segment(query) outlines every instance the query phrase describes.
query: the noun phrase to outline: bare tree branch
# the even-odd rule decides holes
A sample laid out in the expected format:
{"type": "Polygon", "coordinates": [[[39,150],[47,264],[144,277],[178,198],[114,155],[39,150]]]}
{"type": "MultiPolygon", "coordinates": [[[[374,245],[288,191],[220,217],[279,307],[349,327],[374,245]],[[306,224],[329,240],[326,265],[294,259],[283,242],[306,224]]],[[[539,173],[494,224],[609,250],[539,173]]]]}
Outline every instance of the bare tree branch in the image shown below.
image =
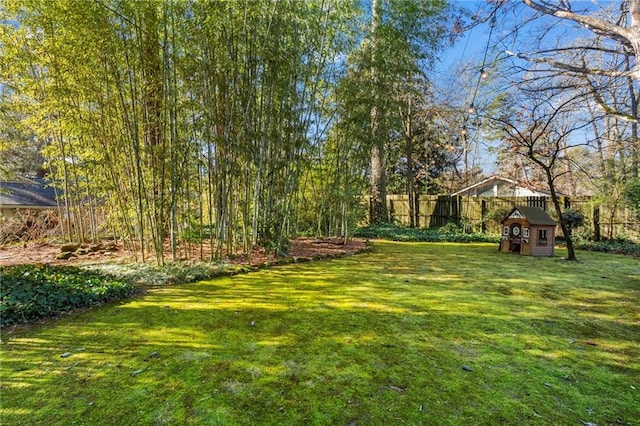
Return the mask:
{"type": "Polygon", "coordinates": [[[640,119],[638,116],[634,116],[630,114],[625,114],[615,109],[610,107],[604,99],[598,89],[592,81],[591,79],[587,78],[589,84],[591,89],[591,94],[598,105],[605,113],[609,115],[617,118],[622,120],[634,123],[639,123],[640,119]]]}
{"type": "MultiPolygon", "coordinates": [[[[632,42],[632,38],[639,37],[634,32],[633,27],[627,28],[590,16],[574,13],[565,2],[561,2],[560,6],[553,5],[546,1],[522,0],[522,2],[533,9],[545,14],[554,16],[561,19],[567,19],[575,22],[581,25],[597,34],[613,39],[633,50],[634,46],[632,42]]],[[[640,11],[637,0],[630,0],[631,5],[635,3],[636,13],[640,13],[640,11]]]]}
{"type": "Polygon", "coordinates": [[[628,71],[607,70],[592,68],[588,68],[584,65],[580,66],[570,64],[557,61],[547,57],[535,57],[528,55],[506,51],[505,54],[534,63],[541,63],[550,65],[554,68],[582,75],[597,75],[613,77],[620,77],[635,76],[636,71],[632,70],[628,71]]]}

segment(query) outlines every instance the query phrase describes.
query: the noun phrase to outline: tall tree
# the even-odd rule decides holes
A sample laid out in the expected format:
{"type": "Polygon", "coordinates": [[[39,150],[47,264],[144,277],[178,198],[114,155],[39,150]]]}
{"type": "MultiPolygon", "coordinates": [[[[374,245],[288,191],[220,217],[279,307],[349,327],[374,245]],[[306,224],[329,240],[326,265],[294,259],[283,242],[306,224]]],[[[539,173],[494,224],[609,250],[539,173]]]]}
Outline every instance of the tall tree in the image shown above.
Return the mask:
{"type": "Polygon", "coordinates": [[[380,29],[382,17],[381,5],[380,0],[372,0],[371,7],[371,33],[370,37],[371,49],[371,67],[370,72],[372,85],[371,86],[370,124],[371,132],[371,198],[370,219],[372,223],[383,222],[388,220],[388,215],[386,201],[385,149],[385,141],[382,136],[382,131],[380,123],[381,107],[379,104],[381,97],[379,93],[381,82],[380,77],[381,73],[377,69],[381,60],[380,43],[380,29]]]}
{"type": "MultiPolygon", "coordinates": [[[[573,22],[593,33],[596,38],[603,37],[613,42],[617,47],[616,52],[624,52],[637,59],[640,55],[640,0],[623,0],[618,3],[619,15],[606,10],[604,14],[598,14],[599,10],[590,8],[580,11],[575,11],[570,2],[561,0],[553,2],[534,0],[522,0],[525,5],[542,14],[562,20],[573,22]]],[[[556,52],[537,52],[531,55],[525,55],[524,57],[535,62],[544,62],[556,68],[572,73],[577,73],[589,75],[613,75],[618,74],[618,70],[602,69],[582,63],[572,63],[561,58],[556,59],[549,55],[556,52]]],[[[631,75],[635,80],[640,82],[640,69],[633,68],[623,74],[631,75]]],[[[587,50],[593,48],[587,45],[579,48],[587,50]]]]}
{"type": "MultiPolygon", "coordinates": [[[[351,45],[344,41],[353,35],[339,32],[352,26],[356,3],[320,0],[300,1],[198,1],[170,2],[122,0],[86,1],[7,0],[0,9],[2,20],[2,75],[10,87],[1,104],[40,140],[47,143],[44,154],[68,201],[70,221],[82,217],[81,213],[99,200],[108,218],[108,226],[132,248],[138,249],[144,260],[150,252],[160,264],[165,261],[165,244],[169,245],[174,259],[197,239],[203,257],[205,243],[211,247],[210,259],[242,251],[249,254],[257,244],[277,253],[286,253],[300,207],[301,178],[311,166],[310,154],[320,139],[309,135],[325,133],[314,123],[323,121],[321,106],[336,78],[332,69],[351,45]]],[[[68,238],[85,238],[87,227],[79,221],[68,238]]]]}
{"type": "MultiPolygon", "coordinates": [[[[468,25],[473,26],[494,20],[502,30],[497,49],[501,52],[491,64],[499,64],[512,77],[505,79],[504,92],[515,86],[535,88],[541,91],[548,90],[552,98],[553,92],[562,89],[569,96],[585,96],[581,106],[582,112],[592,115],[590,128],[582,131],[584,138],[594,141],[592,149],[580,151],[583,158],[598,166],[587,167],[565,161],[565,169],[580,173],[584,182],[587,178],[596,185],[600,196],[616,203],[623,200],[622,191],[625,183],[634,179],[640,172],[640,141],[638,137],[640,78],[637,62],[640,36],[640,0],[622,0],[603,2],[572,2],[561,0],[526,0],[511,2],[501,0],[489,3],[477,13],[469,13],[468,25]],[[590,160],[592,151],[597,158],[590,160]],[[555,84],[548,83],[555,79],[555,84]]],[[[532,168],[522,160],[519,172],[525,169],[536,170],[545,179],[539,168],[532,168]]],[[[565,176],[556,179],[556,189],[565,176]]]]}
{"type": "Polygon", "coordinates": [[[389,220],[386,209],[386,149],[393,134],[401,131],[397,102],[398,98],[394,94],[403,80],[419,74],[429,66],[429,61],[442,40],[444,25],[441,14],[446,6],[444,1],[407,1],[399,2],[380,0],[373,0],[367,14],[370,23],[367,37],[363,38],[361,48],[349,57],[350,72],[345,76],[345,81],[338,88],[338,97],[340,101],[353,106],[345,109],[346,115],[340,117],[340,120],[349,121],[357,125],[344,127],[355,129],[361,126],[369,129],[368,133],[359,132],[352,137],[363,137],[371,150],[369,175],[371,180],[371,198],[370,219],[372,223],[389,220]],[[362,113],[362,105],[366,105],[366,114],[362,113]]]}
{"type": "Polygon", "coordinates": [[[514,155],[522,158],[535,167],[542,173],[549,189],[556,214],[567,243],[568,260],[576,261],[576,257],[570,227],[565,220],[558,190],[558,179],[566,173],[566,168],[561,166],[568,161],[570,149],[584,145],[579,138],[575,139],[574,134],[590,126],[589,120],[580,120],[573,110],[579,103],[580,97],[569,96],[561,90],[551,91],[528,90],[530,91],[520,91],[515,95],[518,99],[515,103],[515,114],[489,117],[495,127],[504,132],[506,137],[504,149],[514,155]]]}
{"type": "Polygon", "coordinates": [[[524,4],[541,15],[572,23],[592,34],[591,38],[553,48],[518,54],[519,58],[549,69],[568,75],[581,77],[583,84],[590,88],[592,98],[603,111],[614,118],[631,122],[631,137],[629,141],[632,148],[631,156],[633,165],[630,172],[633,177],[637,177],[640,170],[640,143],[638,139],[638,126],[640,119],[640,112],[638,108],[638,95],[640,91],[640,69],[636,60],[640,55],[640,0],[625,0],[608,4],[608,8],[590,7],[579,9],[564,1],[553,3],[534,0],[523,0],[524,4]],[[611,92],[628,90],[625,102],[611,102],[611,92]]]}
{"type": "Polygon", "coordinates": [[[455,170],[455,164],[459,159],[460,152],[455,145],[459,120],[453,118],[457,116],[455,110],[449,109],[445,105],[437,104],[429,82],[423,78],[416,77],[408,79],[397,86],[395,95],[398,109],[399,130],[393,134],[389,146],[389,160],[387,169],[390,190],[394,193],[406,193],[410,201],[409,206],[410,226],[418,226],[418,193],[434,193],[440,191],[437,182],[444,172],[455,170]]]}

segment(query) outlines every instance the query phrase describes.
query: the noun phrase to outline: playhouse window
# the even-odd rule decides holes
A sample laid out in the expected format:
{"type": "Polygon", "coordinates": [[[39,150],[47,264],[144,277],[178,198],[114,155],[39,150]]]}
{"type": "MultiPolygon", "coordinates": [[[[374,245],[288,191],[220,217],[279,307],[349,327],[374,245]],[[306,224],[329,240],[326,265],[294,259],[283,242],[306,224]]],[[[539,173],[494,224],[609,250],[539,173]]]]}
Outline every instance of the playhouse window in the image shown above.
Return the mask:
{"type": "Polygon", "coordinates": [[[542,245],[546,245],[547,243],[547,230],[545,229],[539,229],[538,232],[538,244],[542,245]]]}

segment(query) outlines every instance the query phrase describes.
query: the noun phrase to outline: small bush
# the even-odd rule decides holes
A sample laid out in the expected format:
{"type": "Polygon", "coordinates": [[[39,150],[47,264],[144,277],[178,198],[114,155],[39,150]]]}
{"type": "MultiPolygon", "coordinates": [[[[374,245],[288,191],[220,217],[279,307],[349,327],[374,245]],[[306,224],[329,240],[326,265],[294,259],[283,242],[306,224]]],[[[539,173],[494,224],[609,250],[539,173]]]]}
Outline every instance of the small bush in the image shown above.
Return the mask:
{"type": "Polygon", "coordinates": [[[583,226],[585,219],[584,215],[580,211],[574,210],[565,210],[562,214],[563,221],[569,229],[571,231],[572,231],[579,227],[583,226]]]}
{"type": "Polygon", "coordinates": [[[461,234],[464,232],[462,227],[454,222],[450,222],[439,228],[439,232],[441,233],[450,235],[455,234],[461,234]]]}
{"type": "Polygon", "coordinates": [[[58,267],[27,265],[0,267],[1,284],[0,289],[0,325],[6,326],[58,315],[75,309],[98,305],[107,301],[125,298],[132,295],[135,290],[134,284],[119,281],[109,276],[92,271],[88,271],[73,267],[58,267]]]}

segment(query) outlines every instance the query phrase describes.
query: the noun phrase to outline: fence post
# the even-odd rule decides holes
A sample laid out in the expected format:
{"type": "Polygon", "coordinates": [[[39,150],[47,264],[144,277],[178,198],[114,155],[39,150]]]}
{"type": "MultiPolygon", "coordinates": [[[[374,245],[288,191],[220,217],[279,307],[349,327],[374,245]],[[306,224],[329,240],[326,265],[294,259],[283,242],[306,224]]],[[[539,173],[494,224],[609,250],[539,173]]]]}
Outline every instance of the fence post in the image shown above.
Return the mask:
{"type": "Polygon", "coordinates": [[[481,231],[482,233],[486,233],[487,229],[485,218],[486,212],[487,214],[487,209],[486,200],[482,199],[484,200],[481,200],[481,231]]]}
{"type": "Polygon", "coordinates": [[[419,195],[416,191],[413,194],[413,200],[410,201],[413,202],[414,206],[413,210],[414,214],[414,222],[416,227],[420,229],[420,222],[419,199],[419,195]]]}
{"type": "Polygon", "coordinates": [[[457,224],[460,224],[460,196],[457,196],[450,198],[450,220],[457,224]]]}
{"type": "Polygon", "coordinates": [[[594,236],[594,240],[596,241],[600,241],[601,237],[600,222],[600,210],[598,206],[594,206],[593,209],[593,216],[594,236]]]}
{"type": "Polygon", "coordinates": [[[373,197],[369,197],[369,216],[368,221],[369,225],[372,225],[373,209],[373,197]]]}
{"type": "Polygon", "coordinates": [[[546,196],[530,196],[526,197],[526,202],[528,207],[536,207],[544,209],[546,212],[546,196]]]}

